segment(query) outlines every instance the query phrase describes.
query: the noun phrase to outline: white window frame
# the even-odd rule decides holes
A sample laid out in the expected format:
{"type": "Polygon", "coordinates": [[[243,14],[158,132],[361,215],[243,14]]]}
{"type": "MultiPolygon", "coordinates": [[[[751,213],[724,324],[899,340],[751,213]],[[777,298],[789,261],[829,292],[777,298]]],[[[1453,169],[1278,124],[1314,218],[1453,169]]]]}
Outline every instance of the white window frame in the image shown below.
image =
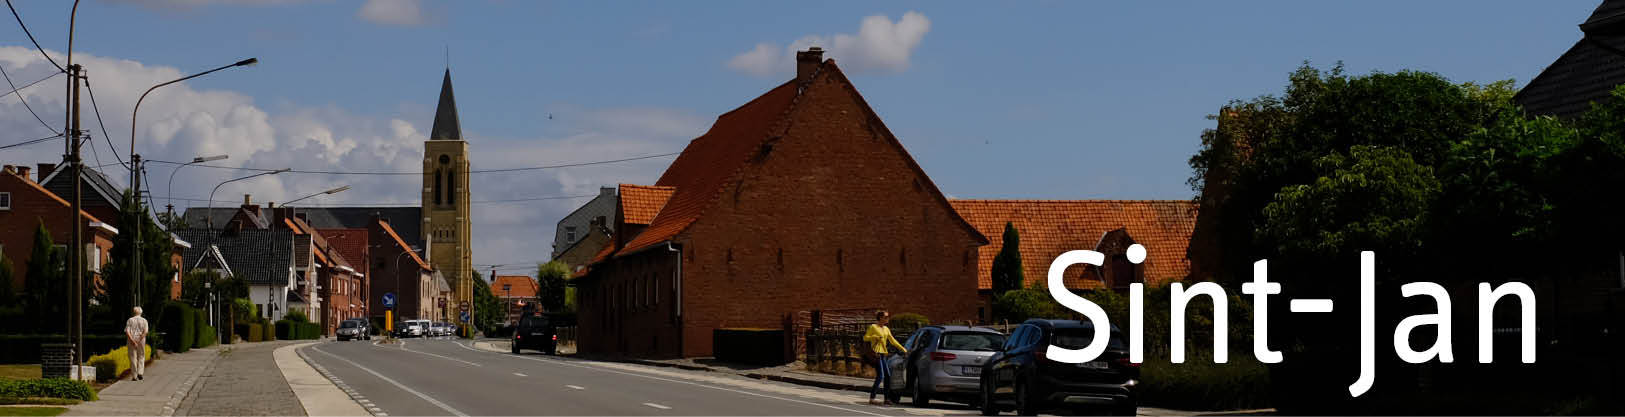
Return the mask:
{"type": "Polygon", "coordinates": [[[11,211],[13,203],[11,198],[12,196],[10,192],[0,192],[0,204],[0,211],[11,211]]]}

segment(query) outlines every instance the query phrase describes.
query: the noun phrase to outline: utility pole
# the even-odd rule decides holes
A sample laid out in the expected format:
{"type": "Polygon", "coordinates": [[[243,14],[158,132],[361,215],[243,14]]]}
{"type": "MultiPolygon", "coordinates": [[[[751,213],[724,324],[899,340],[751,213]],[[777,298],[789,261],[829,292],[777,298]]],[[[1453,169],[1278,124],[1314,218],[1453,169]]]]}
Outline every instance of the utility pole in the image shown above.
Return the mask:
{"type": "Polygon", "coordinates": [[[141,163],[141,158],[139,154],[134,154],[133,148],[130,161],[134,207],[126,208],[134,212],[135,224],[125,226],[126,230],[134,229],[131,259],[131,278],[133,283],[134,291],[132,291],[133,305],[137,306],[141,305],[142,295],[144,288],[144,275],[142,265],[141,247],[142,243],[141,233],[147,216],[142,207],[140,191],[141,163]]]}
{"type": "Polygon", "coordinates": [[[83,276],[86,261],[83,235],[84,219],[80,214],[82,210],[82,166],[80,154],[81,145],[79,103],[79,79],[82,73],[81,65],[68,64],[68,77],[70,85],[69,98],[69,125],[66,131],[70,148],[66,159],[73,183],[70,194],[72,226],[67,260],[70,277],[68,300],[68,315],[69,324],[66,330],[73,348],[75,359],[74,364],[82,363],[85,357],[83,350],[82,325],[84,285],[83,276]]]}

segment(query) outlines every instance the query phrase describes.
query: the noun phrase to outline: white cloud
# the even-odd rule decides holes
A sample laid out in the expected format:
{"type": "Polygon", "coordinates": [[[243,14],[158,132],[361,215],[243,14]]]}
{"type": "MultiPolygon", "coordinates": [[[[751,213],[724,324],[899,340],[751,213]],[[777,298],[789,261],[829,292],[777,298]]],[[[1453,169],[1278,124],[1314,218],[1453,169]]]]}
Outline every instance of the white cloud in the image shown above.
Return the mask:
{"type": "MultiPolygon", "coordinates": [[[[226,154],[231,158],[210,163],[225,166],[361,172],[415,172],[421,169],[423,144],[430,120],[423,116],[368,116],[339,107],[278,103],[272,111],[256,103],[253,97],[229,90],[197,89],[186,82],[157,89],[142,104],[137,132],[137,148],[146,160],[187,161],[196,156],[226,154]]],[[[625,158],[678,151],[708,126],[708,118],[678,110],[652,107],[610,108],[553,108],[556,118],[540,124],[560,133],[520,138],[486,137],[464,120],[474,169],[539,166],[625,158]]],[[[259,203],[286,201],[342,185],[353,187],[344,193],[305,200],[306,205],[418,205],[422,178],[417,175],[332,175],[289,173],[227,184],[214,196],[216,208],[228,206],[250,193],[259,203]]],[[[475,263],[484,264],[546,260],[557,220],[587,200],[583,198],[474,205],[475,263]]],[[[471,200],[484,201],[597,194],[598,187],[623,183],[652,184],[673,158],[667,157],[621,163],[523,172],[477,174],[471,200]]],[[[81,53],[75,60],[89,70],[103,119],[120,155],[128,153],[129,110],[142,91],[154,84],[183,76],[176,68],[81,53]]],[[[206,202],[178,199],[204,199],[220,182],[245,172],[192,166],[178,172],[172,188],[167,184],[175,166],[149,161],[144,188],[160,208],[173,192],[177,212],[206,202]]],[[[11,95],[0,100],[0,145],[51,135],[11,95]]],[[[19,47],[0,47],[0,63],[17,83],[34,81],[56,70],[35,50],[19,47]]],[[[53,129],[61,128],[64,104],[61,77],[22,91],[25,98],[53,129]]],[[[101,170],[122,186],[129,174],[117,165],[86,101],[83,119],[96,144],[86,146],[86,163],[107,165],[101,170]]],[[[0,151],[0,163],[27,166],[60,160],[64,142],[59,140],[0,151]]],[[[440,82],[439,71],[425,71],[423,105],[431,107],[440,82]]],[[[416,114],[408,105],[381,103],[377,106],[399,108],[396,114],[416,114]]],[[[476,111],[482,105],[467,98],[460,101],[464,111],[476,111]]],[[[210,77],[230,77],[231,71],[254,71],[236,68],[210,77]]]]}
{"type": "Polygon", "coordinates": [[[857,34],[836,34],[831,36],[807,35],[781,48],[773,43],[759,43],[753,48],[730,59],[727,64],[729,68],[752,75],[765,76],[783,75],[793,72],[795,52],[811,46],[820,46],[826,50],[826,57],[836,59],[844,70],[858,72],[870,71],[881,72],[900,72],[907,69],[913,50],[918,46],[930,29],[931,21],[921,13],[910,11],[894,22],[884,15],[867,16],[862,20],[857,34]]]}
{"type": "Polygon", "coordinates": [[[413,26],[423,24],[425,20],[422,11],[422,6],[419,0],[367,0],[358,11],[357,16],[364,20],[379,24],[403,26],[413,26]]]}

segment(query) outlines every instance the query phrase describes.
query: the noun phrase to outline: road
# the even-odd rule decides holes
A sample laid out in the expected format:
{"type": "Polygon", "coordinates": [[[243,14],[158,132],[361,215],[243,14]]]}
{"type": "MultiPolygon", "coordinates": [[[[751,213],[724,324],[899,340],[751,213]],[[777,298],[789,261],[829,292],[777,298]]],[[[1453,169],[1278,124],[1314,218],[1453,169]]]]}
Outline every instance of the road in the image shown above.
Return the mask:
{"type": "Polygon", "coordinates": [[[387,345],[361,341],[320,343],[299,349],[308,360],[326,373],[377,415],[411,415],[906,415],[975,414],[968,408],[931,408],[881,407],[869,405],[864,393],[813,388],[720,374],[550,356],[528,352],[518,355],[480,350],[461,340],[408,339],[404,344],[387,345]]]}

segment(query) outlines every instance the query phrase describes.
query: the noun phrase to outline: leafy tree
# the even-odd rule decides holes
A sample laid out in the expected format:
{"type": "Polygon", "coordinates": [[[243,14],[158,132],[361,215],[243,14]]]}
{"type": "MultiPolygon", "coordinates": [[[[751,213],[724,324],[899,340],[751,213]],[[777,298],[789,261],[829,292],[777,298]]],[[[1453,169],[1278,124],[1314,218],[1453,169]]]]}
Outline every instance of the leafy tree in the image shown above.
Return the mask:
{"type": "Polygon", "coordinates": [[[473,271],[473,280],[475,303],[473,307],[474,318],[476,327],[482,331],[494,331],[506,315],[501,305],[492,293],[488,282],[477,271],[473,271]]]}
{"type": "Polygon", "coordinates": [[[1014,227],[1013,223],[1007,222],[1003,235],[1003,243],[1000,251],[995,257],[991,266],[992,291],[996,296],[1015,289],[1020,289],[1024,287],[1024,275],[1020,250],[1020,239],[1018,230],[1014,227]]]}
{"type": "Polygon", "coordinates": [[[14,286],[14,267],[12,261],[2,253],[0,253],[0,305],[7,306],[11,306],[16,304],[16,294],[14,286]]]}
{"type": "Polygon", "coordinates": [[[62,248],[57,248],[42,220],[37,226],[33,239],[33,245],[27,265],[26,287],[28,301],[27,314],[37,330],[52,333],[63,332],[67,322],[57,319],[66,317],[68,286],[68,274],[65,261],[66,253],[62,248]]]}
{"type": "Polygon", "coordinates": [[[993,304],[994,313],[996,318],[1010,323],[1019,323],[1029,319],[1037,318],[1048,319],[1062,319],[1071,318],[1075,315],[1069,310],[1057,303],[1046,290],[1035,288],[1023,288],[1008,291],[996,297],[993,304]]]}
{"type": "Polygon", "coordinates": [[[153,312],[161,311],[163,303],[168,300],[171,293],[171,280],[175,273],[171,260],[173,243],[169,234],[157,224],[144,207],[140,207],[131,193],[127,189],[123,196],[123,208],[119,215],[121,231],[114,239],[114,245],[110,252],[110,261],[103,269],[103,276],[106,283],[106,303],[115,311],[129,311],[137,301],[146,311],[153,312]],[[140,229],[141,269],[138,280],[132,281],[133,258],[136,230],[140,229]],[[135,300],[134,294],[139,294],[140,300],[135,300]]]}
{"type": "Polygon", "coordinates": [[[561,261],[551,261],[539,265],[537,274],[540,303],[544,310],[548,312],[558,312],[565,310],[566,296],[566,281],[570,274],[569,266],[561,261]]]}

